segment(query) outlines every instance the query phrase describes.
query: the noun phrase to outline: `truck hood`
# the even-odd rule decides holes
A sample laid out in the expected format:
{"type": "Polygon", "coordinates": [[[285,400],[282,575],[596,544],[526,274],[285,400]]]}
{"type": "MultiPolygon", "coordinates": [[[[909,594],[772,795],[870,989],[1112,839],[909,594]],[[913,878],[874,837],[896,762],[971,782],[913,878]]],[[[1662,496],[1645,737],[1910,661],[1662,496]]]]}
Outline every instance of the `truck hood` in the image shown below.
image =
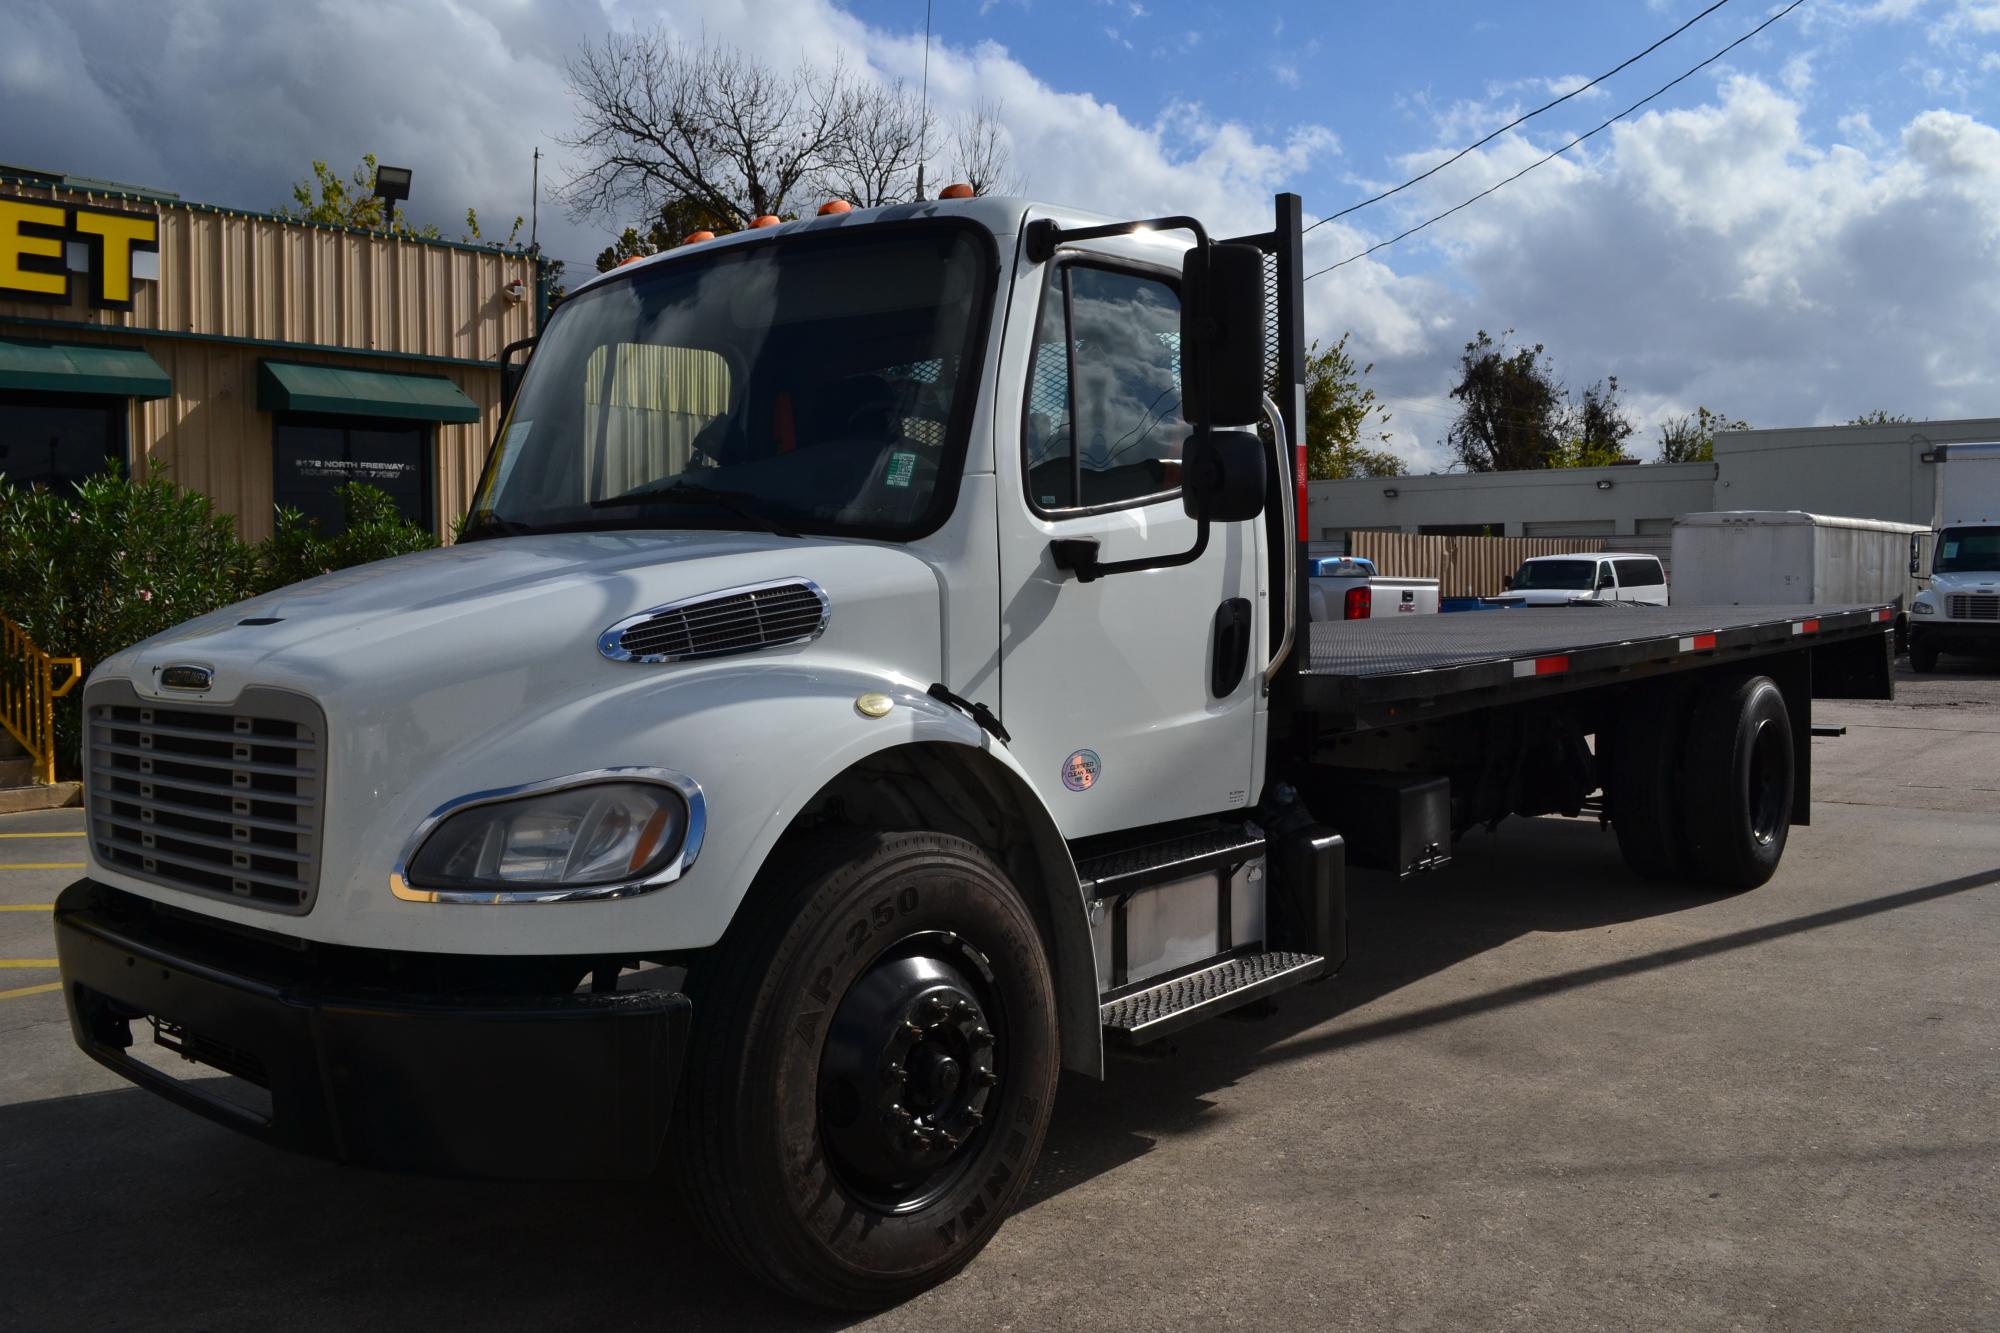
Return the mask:
{"type": "Polygon", "coordinates": [[[462,544],[361,566],[290,586],[185,623],[106,660],[96,674],[122,676],[149,697],[226,702],[248,683],[295,688],[330,704],[354,689],[380,700],[385,691],[416,690],[433,697],[456,682],[522,672],[523,700],[563,698],[599,668],[624,669],[597,656],[596,637],[613,623],[663,603],[771,580],[802,577],[818,583],[834,603],[823,651],[916,658],[892,664],[913,674],[930,668],[938,654],[938,583],[926,564],[904,550],[868,543],[717,532],[594,532],[525,536],[462,544]],[[213,672],[211,688],[196,695],[162,687],[158,673],[170,665],[195,665],[213,672]],[[887,602],[899,609],[903,632],[869,643],[883,617],[872,610],[887,602]]]}

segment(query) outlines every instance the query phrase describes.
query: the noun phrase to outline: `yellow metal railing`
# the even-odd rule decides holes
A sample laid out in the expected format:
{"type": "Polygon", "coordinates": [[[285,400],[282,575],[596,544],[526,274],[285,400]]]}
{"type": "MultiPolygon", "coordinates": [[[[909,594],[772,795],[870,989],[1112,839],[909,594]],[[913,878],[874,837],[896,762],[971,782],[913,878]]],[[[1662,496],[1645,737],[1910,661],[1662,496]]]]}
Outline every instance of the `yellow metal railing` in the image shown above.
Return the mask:
{"type": "Polygon", "coordinates": [[[66,695],[83,677],[81,661],[76,657],[53,657],[41,649],[15,622],[0,614],[0,725],[21,744],[35,765],[36,781],[48,785],[55,781],[55,739],[53,701],[66,695]],[[59,687],[53,681],[58,668],[66,673],[59,687]]]}

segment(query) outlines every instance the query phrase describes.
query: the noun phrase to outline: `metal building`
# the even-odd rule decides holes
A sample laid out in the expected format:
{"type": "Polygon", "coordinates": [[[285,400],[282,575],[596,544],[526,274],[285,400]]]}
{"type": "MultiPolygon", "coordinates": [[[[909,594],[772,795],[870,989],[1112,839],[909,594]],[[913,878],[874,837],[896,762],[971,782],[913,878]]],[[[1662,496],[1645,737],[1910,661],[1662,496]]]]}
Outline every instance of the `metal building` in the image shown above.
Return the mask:
{"type": "Polygon", "coordinates": [[[504,346],[536,332],[538,260],[529,252],[316,225],[187,202],[168,194],[0,167],[0,472],[17,484],[80,478],[115,460],[137,476],[161,474],[208,495],[250,541],[270,534],[275,506],[292,506],[334,528],[341,521],[334,486],[363,479],[391,493],[405,515],[442,536],[464,511],[498,421],[499,377],[495,359],[504,346]]]}

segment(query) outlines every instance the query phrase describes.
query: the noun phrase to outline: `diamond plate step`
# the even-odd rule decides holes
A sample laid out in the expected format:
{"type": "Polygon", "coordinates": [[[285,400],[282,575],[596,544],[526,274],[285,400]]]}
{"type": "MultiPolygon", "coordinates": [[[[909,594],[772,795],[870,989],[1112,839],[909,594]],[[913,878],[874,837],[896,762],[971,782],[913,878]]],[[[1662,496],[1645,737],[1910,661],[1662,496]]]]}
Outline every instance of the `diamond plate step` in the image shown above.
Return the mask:
{"type": "Polygon", "coordinates": [[[1238,956],[1120,997],[1100,1006],[1105,1039],[1138,1046],[1281,990],[1318,978],[1326,971],[1326,959],[1314,954],[1274,951],[1238,956]]]}

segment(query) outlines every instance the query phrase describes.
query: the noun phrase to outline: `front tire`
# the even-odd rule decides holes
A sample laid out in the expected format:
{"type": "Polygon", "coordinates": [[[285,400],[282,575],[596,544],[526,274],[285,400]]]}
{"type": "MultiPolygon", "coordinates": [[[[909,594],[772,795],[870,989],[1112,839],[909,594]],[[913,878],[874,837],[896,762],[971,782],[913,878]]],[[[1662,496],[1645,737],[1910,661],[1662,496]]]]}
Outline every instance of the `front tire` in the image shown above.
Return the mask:
{"type": "Polygon", "coordinates": [[[1939,655],[1939,651],[1935,644],[1922,636],[1912,634],[1909,655],[1912,669],[1919,673],[1930,673],[1936,670],[1939,655]]]}
{"type": "Polygon", "coordinates": [[[848,1309],[878,1308],[907,1298],[959,1272],[996,1232],[1029,1179],[1048,1124],[1060,1060],[1052,975],[1034,913],[987,853],[963,839],[931,833],[865,833],[821,839],[767,872],[721,943],[696,963],[687,982],[696,1007],[673,1151],[696,1219],[717,1243],[771,1284],[816,1304],[848,1309]]]}
{"type": "Polygon", "coordinates": [[[1762,885],[1775,873],[1787,841],[1795,782],[1792,726],[1781,690],[1769,676],[1752,676],[1712,687],[1698,699],[1689,722],[1684,763],[1686,837],[1691,864],[1703,879],[1722,887],[1745,889],[1762,885]]]}

